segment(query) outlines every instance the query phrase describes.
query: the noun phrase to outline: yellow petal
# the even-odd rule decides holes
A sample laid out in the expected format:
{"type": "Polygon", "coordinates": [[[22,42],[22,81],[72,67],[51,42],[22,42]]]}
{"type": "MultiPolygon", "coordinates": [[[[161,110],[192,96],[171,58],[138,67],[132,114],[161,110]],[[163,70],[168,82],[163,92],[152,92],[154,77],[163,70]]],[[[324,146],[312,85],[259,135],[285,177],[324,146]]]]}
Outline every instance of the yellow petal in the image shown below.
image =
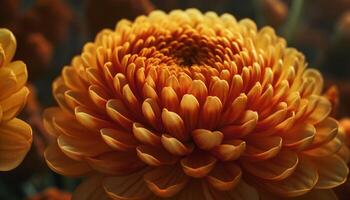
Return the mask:
{"type": "Polygon", "coordinates": [[[307,122],[314,124],[316,124],[326,119],[329,115],[332,109],[332,106],[328,99],[324,97],[320,96],[311,96],[311,100],[309,101],[315,101],[315,103],[314,105],[310,105],[309,104],[308,109],[306,112],[308,113],[307,122]],[[310,109],[312,111],[307,111],[310,109]]]}
{"type": "Polygon", "coordinates": [[[0,96],[0,100],[2,100],[6,98],[12,94],[16,92],[17,86],[17,80],[16,76],[13,71],[8,68],[0,68],[0,80],[2,80],[0,85],[0,89],[1,93],[0,96]]]}
{"type": "Polygon", "coordinates": [[[194,141],[199,148],[205,150],[209,150],[215,147],[216,146],[220,145],[223,139],[223,134],[219,131],[212,131],[204,129],[194,129],[191,134],[194,141]]]}
{"type": "Polygon", "coordinates": [[[203,177],[210,173],[210,171],[214,168],[216,161],[216,159],[212,156],[211,155],[198,152],[195,152],[182,159],[181,160],[181,164],[184,171],[186,175],[197,178],[203,177]]]}
{"type": "Polygon", "coordinates": [[[285,179],[286,178],[292,174],[296,168],[298,163],[298,157],[296,153],[289,151],[282,151],[276,156],[271,159],[258,162],[256,162],[242,161],[242,167],[248,172],[254,175],[263,179],[276,181],[285,179]]]}
{"type": "Polygon", "coordinates": [[[12,169],[18,166],[22,161],[29,150],[31,146],[32,140],[32,131],[30,126],[23,121],[15,118],[9,121],[5,122],[0,125],[0,171],[7,171],[12,169]]]}
{"type": "Polygon", "coordinates": [[[151,192],[148,188],[144,180],[143,181],[143,176],[145,172],[145,170],[139,170],[141,171],[126,176],[110,177],[106,178],[104,181],[103,186],[106,192],[111,199],[118,200],[126,200],[128,199],[133,200],[131,199],[138,200],[144,200],[149,199],[147,198],[151,196],[151,192]]]}
{"type": "Polygon", "coordinates": [[[324,144],[315,148],[314,148],[301,152],[309,156],[318,157],[324,157],[329,156],[339,151],[340,149],[343,145],[342,141],[336,137],[337,138],[335,138],[327,143],[324,144]]]}
{"type": "Polygon", "coordinates": [[[97,85],[91,85],[88,90],[89,90],[89,94],[91,99],[99,109],[105,109],[107,101],[111,98],[110,97],[104,90],[104,89],[97,85]]]}
{"type": "Polygon", "coordinates": [[[183,173],[181,167],[179,166],[162,166],[153,169],[148,172],[144,175],[144,179],[147,184],[148,188],[155,194],[160,197],[171,197],[175,195],[183,189],[186,185],[189,179],[189,177],[183,173]]]}
{"type": "Polygon", "coordinates": [[[1,28],[0,31],[0,41],[1,47],[4,51],[5,57],[5,62],[0,64],[4,65],[7,65],[12,59],[15,53],[16,47],[16,41],[15,37],[10,30],[3,28],[1,28]]]}
{"type": "Polygon", "coordinates": [[[66,156],[60,149],[57,144],[58,143],[53,143],[46,149],[44,154],[47,165],[54,171],[65,176],[81,176],[86,174],[90,172],[91,170],[90,166],[86,163],[84,162],[76,161],[66,156]]]}

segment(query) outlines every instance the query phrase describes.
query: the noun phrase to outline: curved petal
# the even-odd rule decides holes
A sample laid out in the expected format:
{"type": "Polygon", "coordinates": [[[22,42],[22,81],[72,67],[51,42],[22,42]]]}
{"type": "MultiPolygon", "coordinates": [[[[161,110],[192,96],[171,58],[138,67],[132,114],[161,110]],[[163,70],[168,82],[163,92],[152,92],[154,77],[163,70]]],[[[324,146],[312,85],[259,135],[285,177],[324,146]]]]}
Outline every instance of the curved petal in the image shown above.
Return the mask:
{"type": "MultiPolygon", "coordinates": [[[[332,106],[328,99],[324,97],[320,96],[316,96],[312,95],[313,98],[315,98],[315,102],[316,100],[314,107],[310,108],[311,109],[312,109],[311,113],[309,114],[307,118],[307,122],[314,124],[316,124],[322,121],[328,117],[332,109],[332,106]]],[[[308,106],[308,110],[309,108],[311,106],[308,106]]],[[[305,112],[309,113],[308,111],[305,112]]],[[[312,98],[311,101],[313,100],[312,98]]]]}
{"type": "Polygon", "coordinates": [[[162,166],[153,169],[148,172],[144,175],[144,179],[147,184],[148,188],[155,194],[158,196],[165,198],[166,197],[171,197],[175,195],[183,189],[186,185],[189,179],[189,177],[183,173],[181,167],[179,166],[162,166]]]}
{"type": "Polygon", "coordinates": [[[9,121],[5,122],[0,125],[0,171],[7,171],[12,169],[18,166],[23,160],[25,156],[29,150],[31,146],[32,140],[32,131],[30,126],[23,121],[15,118],[9,121]]]}
{"type": "Polygon", "coordinates": [[[324,157],[329,156],[339,151],[340,149],[343,145],[342,141],[336,137],[337,138],[335,138],[327,143],[315,148],[304,151],[302,153],[307,155],[309,156],[320,157],[324,157]]]}
{"type": "Polygon", "coordinates": [[[308,200],[312,199],[319,200],[338,200],[338,198],[334,192],[333,190],[328,189],[322,190],[324,189],[313,189],[313,190],[309,192],[304,195],[297,197],[289,199],[292,200],[308,200]]]}
{"type": "Polygon", "coordinates": [[[74,191],[72,195],[72,200],[109,200],[109,199],[102,185],[104,178],[104,176],[100,174],[95,174],[91,176],[82,181],[82,182],[74,191]]]}
{"type": "Polygon", "coordinates": [[[137,154],[140,159],[145,163],[152,166],[158,166],[163,165],[174,164],[177,160],[177,158],[169,153],[163,149],[161,149],[154,147],[143,145],[137,147],[137,154]]]}
{"type": "Polygon", "coordinates": [[[184,141],[188,139],[189,137],[189,135],[185,128],[184,122],[180,116],[177,113],[169,111],[165,108],[164,108],[161,115],[162,121],[165,128],[168,134],[173,136],[181,141],[184,141]]]}
{"type": "Polygon", "coordinates": [[[2,121],[6,121],[11,119],[18,115],[21,110],[22,110],[26,103],[28,95],[29,95],[29,90],[25,87],[13,94],[9,97],[0,102],[0,106],[2,107],[3,116],[2,117],[2,121]]]}
{"type": "Polygon", "coordinates": [[[191,134],[194,141],[199,148],[205,150],[209,150],[215,147],[216,146],[220,145],[223,139],[223,134],[219,131],[212,131],[205,129],[194,129],[191,134]]]}
{"type": "Polygon", "coordinates": [[[235,160],[239,158],[245,150],[246,146],[246,144],[244,141],[240,140],[229,140],[231,141],[226,141],[222,144],[218,146],[217,146],[211,150],[211,153],[216,156],[219,160],[224,161],[235,160]]]}
{"type": "Polygon", "coordinates": [[[100,130],[101,135],[103,140],[111,147],[117,150],[122,151],[134,151],[138,145],[138,141],[136,140],[132,134],[119,129],[113,129],[105,128],[100,130]]]}
{"type": "Polygon", "coordinates": [[[297,126],[291,130],[285,133],[280,134],[283,140],[283,147],[286,148],[299,151],[304,149],[308,147],[313,141],[316,133],[316,130],[314,126],[310,124],[302,124],[297,126]]]}
{"type": "Polygon", "coordinates": [[[161,138],[161,141],[163,146],[166,150],[172,154],[177,156],[181,156],[186,155],[192,152],[194,148],[194,146],[191,146],[183,143],[177,139],[166,134],[163,134],[161,138]]]}
{"type": "Polygon", "coordinates": [[[181,102],[180,103],[180,111],[179,111],[181,116],[184,121],[186,127],[188,131],[189,131],[193,130],[196,126],[198,121],[200,106],[198,101],[195,96],[189,94],[185,94],[182,98],[181,102]]]}
{"type": "Polygon", "coordinates": [[[88,164],[84,162],[76,161],[66,156],[60,149],[57,144],[58,143],[52,143],[45,151],[44,155],[47,164],[50,168],[51,169],[57,173],[67,176],[80,176],[84,175],[88,173],[92,170],[88,164]]]}
{"type": "Polygon", "coordinates": [[[121,100],[117,99],[111,99],[113,100],[109,100],[106,105],[106,109],[107,113],[111,119],[112,119],[116,122],[121,126],[128,130],[131,130],[132,128],[133,120],[131,119],[130,118],[128,110],[121,100]]]}
{"type": "Polygon", "coordinates": [[[152,194],[150,190],[148,188],[143,178],[143,175],[148,171],[144,170],[125,176],[111,177],[106,178],[103,183],[103,186],[105,190],[109,197],[115,200],[147,200],[152,194]]]}
{"type": "Polygon", "coordinates": [[[214,188],[217,190],[222,191],[227,191],[233,189],[240,181],[241,180],[242,172],[241,168],[237,165],[233,163],[226,163],[224,164],[217,164],[214,169],[210,172],[206,178],[207,182],[214,188]]]}
{"type": "Polygon", "coordinates": [[[75,115],[77,120],[84,126],[89,129],[98,130],[102,129],[103,128],[115,127],[114,125],[102,116],[97,115],[99,114],[94,113],[86,108],[79,106],[75,108],[75,115]]]}
{"type": "Polygon", "coordinates": [[[282,138],[277,136],[270,136],[272,137],[254,138],[249,138],[249,140],[247,140],[246,149],[243,154],[244,158],[245,158],[251,161],[262,160],[266,160],[276,156],[281,149],[282,145],[282,138]]]}
{"type": "Polygon", "coordinates": [[[157,146],[161,145],[161,137],[152,131],[144,127],[142,124],[135,122],[133,125],[132,130],[134,135],[137,140],[144,144],[153,146],[157,146]]]}
{"type": "Polygon", "coordinates": [[[62,134],[58,137],[57,141],[58,145],[63,153],[64,153],[69,157],[75,160],[82,160],[86,157],[93,157],[106,152],[111,151],[111,147],[110,149],[109,146],[105,144],[101,138],[79,138],[67,136],[62,134]],[[93,147],[95,148],[90,148],[93,147]]]}
{"type": "Polygon", "coordinates": [[[338,131],[338,122],[334,119],[329,117],[327,118],[321,122],[315,125],[316,131],[315,137],[312,144],[308,147],[310,148],[314,148],[318,146],[326,143],[330,141],[337,135],[338,131]]]}
{"type": "Polygon", "coordinates": [[[234,139],[241,138],[247,135],[252,132],[255,128],[257,124],[258,120],[258,116],[257,112],[251,111],[252,110],[248,110],[241,116],[243,117],[239,120],[238,121],[239,124],[237,124],[225,126],[219,130],[224,133],[225,139],[234,139]]]}
{"type": "Polygon", "coordinates": [[[255,176],[262,178],[262,179],[278,181],[286,178],[292,174],[296,168],[298,163],[298,157],[296,153],[289,151],[281,151],[279,154],[271,159],[262,161],[260,162],[256,162],[242,161],[242,167],[248,172],[255,176]]]}
{"type": "Polygon", "coordinates": [[[201,120],[199,121],[201,129],[202,128],[209,129],[209,130],[214,128],[217,126],[220,119],[221,114],[223,106],[222,103],[218,97],[214,96],[207,96],[206,100],[203,105],[202,107],[201,114],[200,113],[201,120]]]}
{"type": "Polygon", "coordinates": [[[115,152],[111,152],[105,153],[95,157],[87,157],[86,160],[92,168],[102,173],[113,175],[122,175],[126,174],[131,173],[144,167],[144,163],[143,163],[139,160],[134,152],[121,152],[113,151],[115,152]]]}
{"type": "Polygon", "coordinates": [[[17,45],[15,36],[12,33],[12,32],[7,29],[3,28],[1,28],[0,31],[0,43],[5,55],[5,59],[4,63],[0,63],[3,65],[7,65],[12,59],[15,53],[16,47],[17,45]]]}
{"type": "Polygon", "coordinates": [[[344,161],[339,157],[336,155],[331,155],[333,156],[323,157],[310,157],[310,159],[318,169],[319,178],[317,183],[314,188],[321,189],[330,189],[338,186],[342,184],[346,181],[349,171],[348,167],[344,161]]]}
{"type": "Polygon", "coordinates": [[[202,153],[198,152],[195,152],[180,160],[180,163],[186,175],[193,177],[198,178],[206,176],[214,167],[216,163],[216,158],[215,158],[209,154],[202,153]]]}
{"type": "Polygon", "coordinates": [[[261,180],[259,182],[263,188],[279,196],[284,197],[293,197],[302,195],[308,192],[316,185],[318,178],[317,168],[311,163],[304,158],[299,156],[299,162],[297,167],[292,175],[287,178],[280,181],[265,181],[261,180]]]}
{"type": "Polygon", "coordinates": [[[256,189],[245,182],[246,181],[241,180],[233,190],[227,192],[228,196],[233,200],[259,200],[259,195],[256,189]]]}

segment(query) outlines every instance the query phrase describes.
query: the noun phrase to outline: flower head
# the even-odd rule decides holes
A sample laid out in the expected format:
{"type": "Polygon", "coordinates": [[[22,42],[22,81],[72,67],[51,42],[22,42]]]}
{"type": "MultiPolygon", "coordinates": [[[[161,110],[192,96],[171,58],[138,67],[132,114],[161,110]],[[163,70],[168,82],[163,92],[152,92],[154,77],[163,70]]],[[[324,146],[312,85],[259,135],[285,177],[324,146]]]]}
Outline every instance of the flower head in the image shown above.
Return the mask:
{"type": "Polygon", "coordinates": [[[266,27],[258,30],[254,22],[248,19],[238,21],[228,13],[218,17],[214,12],[201,13],[193,8],[185,11],[176,10],[166,14],[160,11],[154,11],[148,16],[140,16],[133,22],[121,20],[114,30],[103,30],[97,36],[94,42],[86,44],[81,55],[75,57],[70,65],[63,68],[61,76],[53,82],[53,93],[60,107],[48,108],[43,116],[46,129],[58,139],[45,152],[46,160],[51,169],[63,175],[72,176],[90,175],[78,188],[72,199],[102,195],[114,199],[238,199],[251,200],[267,194],[285,197],[320,194],[335,197],[330,189],[344,183],[348,173],[348,167],[339,153],[340,149],[346,148],[338,136],[338,122],[329,116],[332,104],[321,94],[323,79],[319,72],[313,69],[307,69],[303,54],[294,49],[286,47],[285,40],[277,36],[272,28],[266,27]]]}
{"type": "Polygon", "coordinates": [[[11,62],[12,59],[15,53],[16,45],[16,41],[14,36],[8,29],[0,29],[0,171],[5,171],[10,170],[18,166],[30,148],[32,140],[32,132],[30,126],[21,120],[16,118],[15,118],[25,105],[27,97],[29,93],[28,89],[25,86],[27,79],[26,65],[20,61],[11,62]]]}

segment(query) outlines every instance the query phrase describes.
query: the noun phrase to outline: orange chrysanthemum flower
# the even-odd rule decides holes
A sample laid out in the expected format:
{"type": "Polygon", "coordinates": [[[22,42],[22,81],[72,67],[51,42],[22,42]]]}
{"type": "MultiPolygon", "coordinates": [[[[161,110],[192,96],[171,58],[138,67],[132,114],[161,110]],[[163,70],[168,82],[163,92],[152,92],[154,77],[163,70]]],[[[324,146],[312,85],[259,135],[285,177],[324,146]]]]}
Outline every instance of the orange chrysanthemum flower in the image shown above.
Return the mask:
{"type": "Polygon", "coordinates": [[[0,171],[5,171],[10,170],[18,166],[24,158],[24,157],[29,150],[32,142],[32,131],[30,126],[26,123],[19,119],[15,118],[25,105],[29,91],[25,86],[27,79],[27,74],[26,65],[20,61],[11,62],[12,59],[15,53],[16,45],[16,40],[13,34],[8,29],[0,29],[0,171]]]}
{"type": "Polygon", "coordinates": [[[233,16],[226,14],[219,16],[212,12],[203,14],[193,8],[185,11],[176,10],[166,14],[160,11],[154,11],[148,16],[140,16],[133,22],[121,20],[114,30],[102,30],[93,43],[86,44],[81,55],[74,58],[70,66],[63,67],[62,75],[53,82],[53,92],[59,107],[47,109],[44,115],[44,122],[48,131],[57,137],[57,142],[49,146],[45,153],[47,163],[54,171],[67,176],[88,176],[73,195],[73,199],[206,199],[230,199],[253,200],[261,197],[272,198],[276,196],[294,197],[306,194],[308,198],[314,195],[331,198],[335,197],[331,189],[341,184],[347,179],[348,168],[340,151],[347,150],[338,134],[338,122],[329,116],[332,104],[321,94],[323,79],[318,71],[306,68],[304,56],[295,49],[286,47],[285,40],[277,36],[272,28],[266,26],[258,31],[254,22],[246,18],[238,22],[233,16]]]}

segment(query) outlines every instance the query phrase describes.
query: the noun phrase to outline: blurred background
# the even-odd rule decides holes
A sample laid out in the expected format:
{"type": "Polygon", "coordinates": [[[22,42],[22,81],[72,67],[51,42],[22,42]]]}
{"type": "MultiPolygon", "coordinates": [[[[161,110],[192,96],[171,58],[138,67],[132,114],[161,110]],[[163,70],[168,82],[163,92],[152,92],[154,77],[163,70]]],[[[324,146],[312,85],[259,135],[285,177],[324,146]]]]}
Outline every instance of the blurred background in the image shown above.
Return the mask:
{"type": "MultiPolygon", "coordinates": [[[[350,115],[350,0],[207,0],[0,0],[0,27],[9,28],[15,35],[17,39],[17,47],[16,58],[25,61],[29,72],[29,82],[32,92],[27,105],[21,117],[32,125],[34,133],[34,140],[32,148],[24,162],[17,168],[11,172],[0,173],[0,199],[13,200],[21,199],[34,200],[68,200],[73,189],[78,184],[79,180],[66,178],[54,173],[47,168],[43,158],[43,153],[46,145],[50,139],[44,131],[40,116],[44,108],[55,104],[51,94],[51,84],[54,78],[58,76],[63,66],[69,64],[72,57],[80,52],[84,43],[92,40],[97,32],[103,28],[114,28],[117,21],[123,18],[132,19],[139,15],[146,14],[155,9],[160,9],[166,11],[195,7],[203,11],[214,11],[220,14],[227,12],[233,14],[237,19],[250,18],[257,22],[258,27],[269,25],[274,27],[278,34],[286,38],[289,46],[295,47],[304,53],[310,66],[321,70],[326,80],[325,93],[331,100],[335,108],[333,112],[334,117],[341,119],[350,115]]],[[[350,193],[350,180],[348,182],[336,190],[340,199],[349,199],[350,193]]]]}

